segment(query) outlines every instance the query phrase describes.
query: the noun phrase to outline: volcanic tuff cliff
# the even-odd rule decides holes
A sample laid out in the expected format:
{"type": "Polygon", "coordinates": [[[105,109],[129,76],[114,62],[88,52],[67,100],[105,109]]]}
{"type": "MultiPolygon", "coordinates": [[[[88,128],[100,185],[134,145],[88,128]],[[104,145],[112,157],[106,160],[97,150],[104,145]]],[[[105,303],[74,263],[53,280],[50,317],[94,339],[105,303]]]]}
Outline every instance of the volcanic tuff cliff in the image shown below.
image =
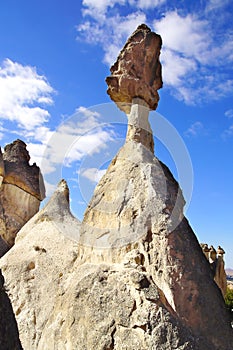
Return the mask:
{"type": "MultiPolygon", "coordinates": [[[[128,127],[126,142],[112,161],[106,173],[100,181],[86,210],[82,224],[73,217],[69,208],[69,191],[65,181],[61,181],[57,189],[45,208],[35,215],[18,233],[15,245],[0,261],[2,271],[16,317],[23,349],[90,350],[125,350],[171,350],[231,350],[233,341],[232,331],[221,292],[214,280],[211,268],[187,220],[183,215],[184,200],[178,184],[167,167],[154,156],[153,138],[148,119],[150,108],[154,108],[158,100],[157,90],[151,101],[141,94],[137,96],[134,88],[129,88],[129,104],[123,103],[122,108],[127,113],[128,127]]],[[[151,34],[148,27],[142,25],[133,33],[124,49],[131,52],[121,52],[119,57],[128,58],[130,68],[136,58],[133,51],[139,45],[146,51],[144,57],[155,57],[158,61],[161,39],[151,34]],[[154,40],[160,44],[154,45],[154,40]],[[149,40],[148,36],[156,39],[149,40]]],[[[138,78],[129,68],[126,75],[131,84],[138,84],[137,79],[141,79],[142,86],[146,86],[148,80],[143,81],[143,75],[138,78]]],[[[109,95],[121,108],[121,84],[118,84],[116,94],[109,95]]],[[[157,60],[150,74],[154,77],[160,72],[157,60]]],[[[140,63],[146,66],[148,59],[140,63]]],[[[161,82],[161,76],[155,78],[161,82]]],[[[109,85],[113,79],[108,79],[109,85]]]]}
{"type": "Polygon", "coordinates": [[[22,226],[39,210],[40,202],[45,196],[45,192],[43,180],[40,170],[35,164],[29,165],[30,156],[26,148],[26,144],[21,140],[17,140],[12,143],[5,146],[3,155],[0,149],[0,257],[14,244],[15,236],[22,226]]]}

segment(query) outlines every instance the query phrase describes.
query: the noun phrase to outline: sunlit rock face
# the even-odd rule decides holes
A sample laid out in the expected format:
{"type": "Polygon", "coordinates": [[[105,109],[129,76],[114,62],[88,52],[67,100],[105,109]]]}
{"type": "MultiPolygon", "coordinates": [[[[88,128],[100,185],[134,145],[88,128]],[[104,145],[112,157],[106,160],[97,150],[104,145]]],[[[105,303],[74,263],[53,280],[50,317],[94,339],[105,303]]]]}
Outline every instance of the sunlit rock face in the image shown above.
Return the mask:
{"type": "MultiPolygon", "coordinates": [[[[62,181],[47,205],[28,222],[18,233],[15,244],[9,252],[0,260],[0,264],[5,278],[5,287],[9,293],[18,326],[21,343],[24,349],[48,350],[53,349],[75,349],[79,350],[100,349],[156,349],[159,345],[162,349],[187,350],[194,349],[207,350],[209,345],[205,338],[201,341],[195,339],[190,331],[179,319],[167,301],[163,291],[154,283],[153,278],[146,269],[142,254],[136,248],[129,251],[115,263],[111,263],[83,261],[77,237],[79,233],[80,223],[71,213],[69,207],[69,192],[66,183],[62,181]]],[[[97,250],[92,250],[93,260],[97,250]]]]}
{"type": "Polygon", "coordinates": [[[201,243],[200,245],[205,256],[210,265],[214,278],[215,281],[219,287],[223,295],[223,297],[225,297],[227,289],[227,274],[226,276],[224,257],[225,251],[219,245],[216,252],[215,248],[211,245],[210,247],[205,243],[201,243]]]}
{"type": "Polygon", "coordinates": [[[0,233],[1,237],[10,248],[14,243],[16,234],[20,229],[39,209],[40,202],[45,196],[45,192],[43,180],[39,167],[35,164],[29,165],[30,156],[26,148],[26,144],[21,140],[17,140],[12,143],[5,146],[3,154],[0,154],[0,180],[1,184],[0,191],[0,233]]]}
{"type": "MultiPolygon", "coordinates": [[[[127,119],[131,122],[129,126],[125,143],[111,163],[107,171],[96,187],[94,194],[86,210],[80,230],[80,236],[79,257],[86,263],[116,263],[145,271],[147,278],[151,277],[152,285],[161,292],[163,304],[181,323],[185,327],[189,328],[194,337],[205,340],[208,345],[202,346],[207,349],[230,349],[230,342],[232,338],[232,332],[221,292],[215,282],[211,268],[205,257],[194,233],[183,213],[183,209],[185,202],[178,184],[167,167],[154,156],[152,144],[149,137],[145,139],[145,132],[149,132],[148,121],[144,108],[139,100],[135,100],[127,119]],[[138,120],[137,124],[131,121],[138,120]],[[131,113],[138,116],[132,117],[131,113]],[[224,344],[222,338],[226,340],[224,344]]],[[[197,349],[202,348],[199,344],[197,349]]]]}

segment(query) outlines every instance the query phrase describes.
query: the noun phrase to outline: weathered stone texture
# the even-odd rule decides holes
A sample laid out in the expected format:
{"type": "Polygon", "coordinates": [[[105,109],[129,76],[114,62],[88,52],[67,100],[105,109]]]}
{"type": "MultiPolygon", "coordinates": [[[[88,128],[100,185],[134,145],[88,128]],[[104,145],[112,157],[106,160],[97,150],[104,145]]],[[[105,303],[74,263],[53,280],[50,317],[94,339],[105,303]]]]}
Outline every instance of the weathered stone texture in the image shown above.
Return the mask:
{"type": "Polygon", "coordinates": [[[43,180],[39,167],[34,163],[33,165],[29,165],[30,156],[26,148],[26,144],[21,140],[17,140],[12,143],[5,146],[3,156],[5,173],[4,178],[4,183],[8,183],[16,186],[35,197],[39,200],[43,200],[45,196],[45,190],[43,180]]]}
{"type": "MultiPolygon", "coordinates": [[[[27,350],[40,349],[54,349],[49,338],[45,342],[45,347],[39,347],[40,340],[47,327],[46,324],[53,315],[56,301],[66,284],[68,288],[69,281],[71,276],[71,270],[77,257],[77,241],[71,239],[79,226],[79,221],[72,216],[67,199],[68,189],[65,183],[62,181],[56,192],[48,204],[27,223],[20,231],[16,238],[16,242],[9,252],[0,259],[0,262],[6,282],[6,288],[9,292],[18,325],[20,337],[22,343],[23,349],[27,350]],[[68,232],[71,238],[69,238],[63,234],[68,232]]],[[[61,319],[53,326],[56,327],[58,333],[61,326],[61,319]]],[[[68,316],[69,310],[66,310],[68,316]]]]}
{"type": "MultiPolygon", "coordinates": [[[[128,114],[128,130],[125,145],[121,148],[97,186],[81,223],[72,216],[69,207],[69,192],[65,181],[61,182],[48,204],[27,223],[18,233],[15,245],[0,261],[9,294],[16,317],[23,349],[38,350],[114,350],[232,350],[233,338],[232,330],[222,294],[215,282],[212,270],[183,212],[185,202],[178,184],[167,167],[154,156],[153,137],[148,120],[149,109],[155,109],[158,101],[157,89],[161,87],[160,64],[158,60],[161,43],[161,38],[142,24],[129,40],[112,69],[112,77],[108,79],[110,96],[116,102],[133,102],[129,110],[122,107],[128,114]]],[[[212,250],[212,260],[215,254],[212,250]]]]}
{"type": "Polygon", "coordinates": [[[127,114],[130,110],[127,104],[131,104],[133,99],[138,97],[145,101],[150,109],[155,110],[159,101],[159,97],[157,90],[162,87],[161,66],[159,59],[160,51],[162,43],[161,37],[157,34],[153,32],[144,24],[142,23],[130,37],[121,51],[117,59],[117,60],[111,68],[111,76],[107,77],[106,80],[108,87],[107,92],[113,101],[117,103],[120,109],[124,110],[127,114]]]}
{"type": "Polygon", "coordinates": [[[206,243],[200,243],[201,247],[204,254],[207,260],[210,264],[211,269],[213,273],[214,279],[216,283],[220,289],[223,295],[224,296],[225,296],[227,288],[227,278],[225,270],[225,266],[224,257],[225,252],[219,245],[217,251],[215,249],[211,244],[210,249],[206,243]]]}
{"type": "Polygon", "coordinates": [[[1,184],[0,191],[0,233],[1,237],[10,248],[14,243],[16,234],[27,221],[39,211],[40,202],[45,196],[45,190],[42,176],[39,168],[35,164],[29,165],[30,156],[26,148],[26,144],[21,140],[17,140],[12,143],[4,147],[4,154],[0,153],[0,180],[1,184]]]}
{"type": "MultiPolygon", "coordinates": [[[[144,139],[140,130],[145,123],[141,120],[127,135],[126,142],[111,163],[107,171],[98,184],[86,211],[80,230],[80,242],[83,246],[79,248],[80,257],[85,262],[97,263],[103,261],[107,263],[134,264],[139,261],[147,273],[151,276],[154,283],[162,292],[170,311],[174,313],[184,326],[190,328],[193,335],[197,338],[205,339],[210,345],[206,349],[230,350],[233,337],[229,319],[221,292],[215,283],[213,273],[187,220],[183,215],[183,209],[185,202],[178,184],[167,167],[155,157],[151,148],[143,142],[144,139]],[[129,262],[125,261],[129,252],[130,256],[129,262]]],[[[146,113],[140,113],[140,103],[136,109],[141,118],[146,118],[146,113]]],[[[136,113],[134,104],[131,109],[131,113],[136,113]]],[[[129,114],[129,120],[133,119],[129,114]]]]}

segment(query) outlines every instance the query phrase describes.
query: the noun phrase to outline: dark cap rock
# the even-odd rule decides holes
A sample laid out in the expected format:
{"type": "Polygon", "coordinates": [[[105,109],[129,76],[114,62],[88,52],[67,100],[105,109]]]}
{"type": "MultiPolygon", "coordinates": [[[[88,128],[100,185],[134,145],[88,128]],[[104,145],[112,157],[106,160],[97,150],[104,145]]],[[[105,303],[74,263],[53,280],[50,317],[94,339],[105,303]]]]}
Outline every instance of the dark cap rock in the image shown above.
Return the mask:
{"type": "Polygon", "coordinates": [[[133,99],[138,97],[145,101],[148,106],[151,110],[155,110],[157,108],[159,97],[157,90],[162,87],[161,66],[159,58],[162,41],[160,35],[153,32],[151,30],[147,25],[141,24],[129,38],[120,53],[116,61],[110,69],[111,75],[106,78],[108,86],[107,92],[112,100],[117,104],[120,109],[127,113],[130,111],[130,106],[126,105],[132,103],[133,99]]]}

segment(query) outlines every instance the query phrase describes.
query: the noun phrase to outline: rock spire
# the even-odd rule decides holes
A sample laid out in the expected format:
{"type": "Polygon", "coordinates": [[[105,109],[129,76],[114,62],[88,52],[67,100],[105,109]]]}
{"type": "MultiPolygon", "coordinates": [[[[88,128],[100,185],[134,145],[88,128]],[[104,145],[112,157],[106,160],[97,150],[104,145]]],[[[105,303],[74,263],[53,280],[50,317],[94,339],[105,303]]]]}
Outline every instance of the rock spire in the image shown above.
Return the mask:
{"type": "MultiPolygon", "coordinates": [[[[29,166],[30,155],[26,148],[26,144],[21,140],[17,140],[12,143],[5,146],[4,153],[0,152],[0,232],[0,236],[10,248],[14,244],[15,236],[20,229],[39,209],[40,202],[45,198],[45,191],[43,179],[39,167],[34,164],[29,166]]],[[[3,247],[4,243],[2,242],[1,246],[3,247]]],[[[2,253],[4,250],[2,247],[2,253]]]]}
{"type": "Polygon", "coordinates": [[[82,224],[75,220],[69,209],[69,191],[66,183],[62,180],[46,207],[34,216],[18,233],[15,246],[0,260],[0,265],[18,324],[20,338],[23,348],[41,350],[47,349],[108,350],[168,349],[173,350],[232,350],[233,336],[229,318],[221,291],[215,282],[212,270],[188,221],[184,216],[183,209],[185,202],[179,185],[167,167],[154,156],[153,137],[148,120],[149,110],[156,108],[158,101],[157,89],[162,85],[158,58],[162,39],[143,24],[132,35],[121,52],[117,63],[113,66],[111,77],[107,79],[110,96],[128,116],[128,129],[126,141],[112,161],[107,171],[100,181],[86,210],[82,224]],[[78,243],[72,235],[75,230],[80,236],[78,243]]]}

